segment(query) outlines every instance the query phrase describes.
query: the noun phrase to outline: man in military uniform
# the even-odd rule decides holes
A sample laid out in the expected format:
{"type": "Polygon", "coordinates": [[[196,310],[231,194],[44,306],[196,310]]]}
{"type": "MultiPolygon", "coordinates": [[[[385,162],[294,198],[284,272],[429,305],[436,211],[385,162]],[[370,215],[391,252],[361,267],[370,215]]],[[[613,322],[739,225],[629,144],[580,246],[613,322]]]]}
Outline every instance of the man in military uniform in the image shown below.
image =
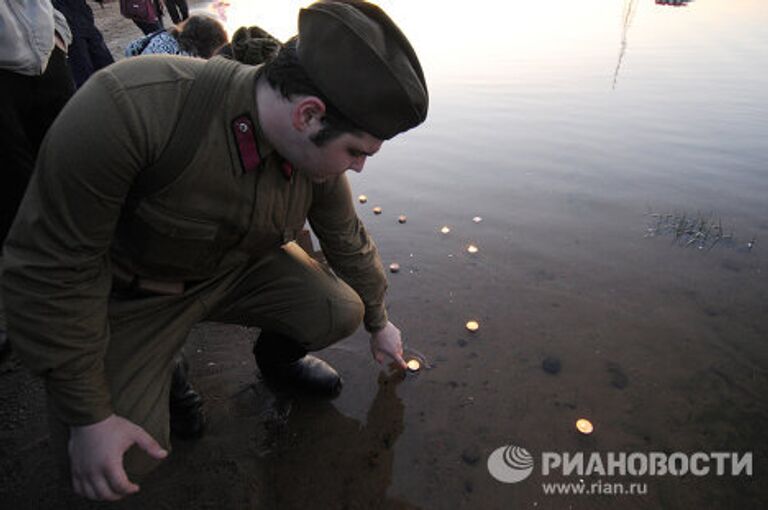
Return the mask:
{"type": "Polygon", "coordinates": [[[389,357],[404,367],[400,331],[388,320],[384,305],[386,278],[374,244],[356,214],[345,170],[360,171],[386,140],[421,123],[426,117],[428,97],[421,66],[407,39],[383,11],[369,3],[348,0],[319,2],[299,12],[299,36],[284,46],[275,59],[258,68],[224,61],[162,57],[125,60],[95,74],[69,103],[55,123],[41,151],[36,172],[5,247],[5,269],[2,284],[11,341],[25,364],[45,378],[54,424],[62,424],[60,444],[67,445],[74,491],[92,499],[118,499],[139,490],[130,478],[144,476],[166,456],[169,445],[169,396],[175,357],[193,325],[206,319],[257,327],[262,329],[253,352],[265,380],[331,396],[339,392],[342,380],[331,366],[310,354],[352,334],[362,322],[371,335],[371,352],[380,363],[389,357]],[[333,273],[291,242],[308,218],[333,273]],[[191,143],[179,143],[196,112],[209,111],[189,99],[203,97],[216,104],[205,120],[206,129],[191,143]],[[202,75],[217,69],[218,93],[200,94],[202,75]]]}

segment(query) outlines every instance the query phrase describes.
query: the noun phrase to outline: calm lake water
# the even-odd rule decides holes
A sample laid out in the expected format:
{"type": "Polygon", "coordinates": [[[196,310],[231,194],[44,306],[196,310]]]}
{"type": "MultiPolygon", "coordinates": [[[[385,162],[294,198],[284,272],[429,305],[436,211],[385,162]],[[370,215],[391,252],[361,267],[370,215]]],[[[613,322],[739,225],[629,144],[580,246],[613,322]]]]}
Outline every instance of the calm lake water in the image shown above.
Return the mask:
{"type": "MultiPolygon", "coordinates": [[[[425,355],[432,367],[397,384],[379,385],[364,331],[329,351],[328,357],[342,369],[348,383],[342,396],[329,406],[294,405],[286,415],[288,431],[271,455],[273,475],[293,488],[283,501],[363,507],[372,500],[391,508],[764,508],[768,413],[768,149],[768,3],[761,0],[696,0],[681,6],[659,5],[650,0],[415,2],[393,0],[380,2],[408,34],[422,61],[431,93],[430,117],[423,126],[392,141],[352,179],[355,192],[370,198],[358,211],[377,241],[385,263],[398,262],[403,269],[390,277],[389,312],[411,348],[425,355]],[[538,462],[542,452],[754,452],[755,476],[543,477],[538,462]],[[485,463],[492,450],[511,443],[529,450],[538,464],[531,477],[517,484],[502,484],[490,476],[485,463]],[[647,482],[645,496],[546,496],[543,481],[647,482]],[[683,217],[705,220],[698,225],[709,238],[674,237],[683,217]],[[590,437],[577,434],[574,424],[578,417],[589,417],[596,429],[590,437]],[[554,376],[541,368],[545,357],[557,357],[562,369],[554,376]],[[470,334],[463,326],[471,318],[480,322],[480,330],[470,334]],[[476,255],[465,252],[469,242],[480,247],[476,255]],[[312,482],[291,486],[291,478],[312,482]]],[[[232,2],[230,25],[257,23],[283,37],[293,34],[295,9],[307,2],[281,2],[285,15],[275,15],[274,2],[232,2]]]]}

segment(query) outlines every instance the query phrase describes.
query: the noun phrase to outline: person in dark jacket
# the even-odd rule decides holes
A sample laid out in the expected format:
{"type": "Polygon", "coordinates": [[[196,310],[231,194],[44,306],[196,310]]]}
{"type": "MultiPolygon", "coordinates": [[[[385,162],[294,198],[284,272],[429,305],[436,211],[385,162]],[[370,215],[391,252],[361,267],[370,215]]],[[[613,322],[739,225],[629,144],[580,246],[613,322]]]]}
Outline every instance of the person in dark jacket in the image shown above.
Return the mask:
{"type": "Polygon", "coordinates": [[[105,43],[101,33],[95,24],[93,12],[84,0],[53,0],[54,7],[64,14],[72,32],[73,39],[69,49],[69,64],[77,89],[81,86],[94,72],[114,62],[113,58],[105,43]]]}
{"type": "MultiPolygon", "coordinates": [[[[72,75],[67,64],[67,49],[72,40],[72,33],[63,14],[55,10],[48,0],[0,1],[0,133],[0,152],[3,156],[2,172],[0,172],[0,245],[4,242],[32,175],[39,148],[49,128],[58,114],[75,91],[72,75]]],[[[5,319],[0,300],[0,364],[10,355],[10,345],[5,329],[5,319]]],[[[2,273],[3,259],[0,252],[0,274],[2,273]]]]}

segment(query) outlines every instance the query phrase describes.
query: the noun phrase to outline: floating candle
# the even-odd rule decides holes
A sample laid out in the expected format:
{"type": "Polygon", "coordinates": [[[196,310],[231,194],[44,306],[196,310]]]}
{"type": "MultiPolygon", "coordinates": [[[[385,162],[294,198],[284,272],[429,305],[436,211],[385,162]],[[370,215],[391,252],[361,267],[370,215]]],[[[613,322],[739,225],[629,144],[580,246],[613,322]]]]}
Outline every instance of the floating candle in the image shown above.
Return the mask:
{"type": "Polygon", "coordinates": [[[479,250],[480,249],[476,246],[471,244],[469,246],[468,244],[467,251],[468,253],[473,254],[477,253],[479,250]]]}
{"type": "Polygon", "coordinates": [[[406,223],[407,219],[408,218],[404,215],[400,215],[398,218],[398,222],[402,224],[406,223]]]}
{"type": "Polygon", "coordinates": [[[396,263],[391,263],[389,266],[389,268],[392,273],[396,273],[400,270],[400,266],[399,264],[395,262],[396,263]]]}
{"type": "Polygon", "coordinates": [[[592,423],[588,420],[584,418],[581,418],[576,421],[576,427],[579,432],[583,434],[588,435],[594,431],[594,427],[592,423]]]}
{"type": "Polygon", "coordinates": [[[479,324],[476,320],[471,320],[466,323],[466,329],[472,332],[476,332],[479,328],[479,324]]]}
{"type": "Polygon", "coordinates": [[[366,195],[359,195],[358,199],[360,203],[364,204],[365,203],[366,203],[368,199],[366,195]]]}
{"type": "Polygon", "coordinates": [[[421,366],[421,363],[416,359],[411,359],[407,361],[406,366],[407,364],[407,369],[412,372],[416,372],[420,370],[421,366]]]}
{"type": "Polygon", "coordinates": [[[377,206],[378,207],[374,207],[373,210],[374,214],[379,215],[382,213],[382,208],[377,206]]]}
{"type": "Polygon", "coordinates": [[[447,226],[443,226],[440,230],[440,231],[442,234],[446,234],[450,233],[451,229],[447,226]]]}

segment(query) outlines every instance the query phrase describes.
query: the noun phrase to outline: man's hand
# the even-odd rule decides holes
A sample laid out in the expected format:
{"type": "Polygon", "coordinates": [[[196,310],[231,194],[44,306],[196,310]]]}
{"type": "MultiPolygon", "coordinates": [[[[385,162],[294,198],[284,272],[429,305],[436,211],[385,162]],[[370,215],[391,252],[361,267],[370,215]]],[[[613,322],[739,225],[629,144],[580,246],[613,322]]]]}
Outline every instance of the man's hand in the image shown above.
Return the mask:
{"type": "Polygon", "coordinates": [[[387,357],[391,358],[399,367],[403,369],[408,368],[403,358],[403,350],[400,330],[390,322],[387,322],[386,326],[380,330],[373,333],[370,340],[371,350],[374,359],[381,364],[385,363],[387,357]]]}
{"type": "Polygon", "coordinates": [[[113,414],[104,420],[91,425],[72,427],[68,447],[71,464],[73,489],[77,494],[93,500],[106,500],[113,501],[138,491],[140,487],[129,480],[123,466],[123,454],[135,443],[155,459],[164,459],[168,453],[142,428],[126,419],[113,414]]]}

